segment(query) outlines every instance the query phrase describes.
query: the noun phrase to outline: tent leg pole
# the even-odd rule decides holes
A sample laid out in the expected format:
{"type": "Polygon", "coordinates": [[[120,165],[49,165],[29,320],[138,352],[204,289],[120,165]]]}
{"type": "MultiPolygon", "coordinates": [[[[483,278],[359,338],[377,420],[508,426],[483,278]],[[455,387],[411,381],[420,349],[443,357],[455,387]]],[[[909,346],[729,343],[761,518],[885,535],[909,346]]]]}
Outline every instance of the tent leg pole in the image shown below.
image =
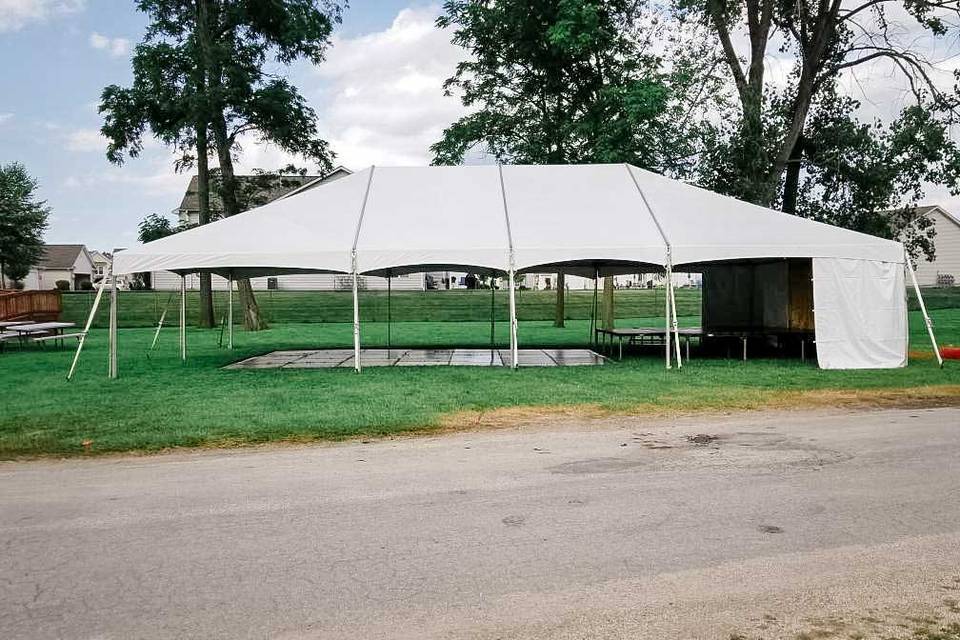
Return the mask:
{"type": "Polygon", "coordinates": [[[116,279],[115,277],[111,279],[110,305],[109,324],[109,354],[108,377],[115,380],[118,376],[117,347],[117,313],[118,293],[116,279]]]}
{"type": "Polygon", "coordinates": [[[356,268],[356,256],[354,251],[353,262],[353,283],[352,287],[353,295],[353,327],[354,349],[354,359],[356,372],[361,372],[360,341],[360,330],[359,309],[358,292],[359,288],[358,275],[356,268]]]}
{"type": "Polygon", "coordinates": [[[491,300],[490,305],[490,339],[491,361],[493,358],[493,352],[495,348],[495,295],[494,278],[491,274],[490,279],[491,300]]]}
{"type": "Polygon", "coordinates": [[[595,270],[591,316],[590,329],[590,345],[596,347],[597,308],[598,294],[598,285],[599,271],[595,270]]]}
{"type": "Polygon", "coordinates": [[[668,261],[665,271],[665,282],[664,280],[665,291],[665,365],[667,369],[672,369],[671,356],[670,332],[671,328],[671,308],[668,282],[672,280],[672,269],[668,261]]]}
{"type": "Polygon", "coordinates": [[[392,322],[391,301],[392,278],[389,273],[387,276],[387,341],[388,359],[390,358],[391,344],[391,326],[392,322]]]}
{"type": "Polygon", "coordinates": [[[509,272],[509,300],[510,322],[511,365],[514,370],[518,367],[518,350],[517,327],[516,305],[515,292],[515,274],[512,266],[509,272]]]}
{"type": "Polygon", "coordinates": [[[180,294],[179,332],[180,352],[181,361],[185,362],[187,350],[186,341],[186,284],[185,275],[181,275],[180,294]]]}
{"type": "MultiPolygon", "coordinates": [[[[94,318],[99,307],[104,289],[107,283],[105,279],[98,290],[91,308],[88,317],[84,330],[78,342],[78,346],[69,371],[67,375],[67,381],[71,380],[74,374],[82,350],[85,342],[85,339],[90,330],[94,318]]],[[[111,273],[108,277],[113,278],[111,273]]]]}
{"type": "Polygon", "coordinates": [[[678,369],[682,368],[681,353],[676,306],[675,291],[672,282],[672,275],[669,284],[669,297],[671,304],[671,310],[672,326],[674,337],[674,343],[677,367],[678,369]]]}
{"type": "Polygon", "coordinates": [[[936,359],[940,368],[943,368],[943,359],[936,340],[933,329],[932,321],[927,312],[921,292],[910,257],[905,255],[905,260],[924,320],[936,359]]]}
{"type": "Polygon", "coordinates": [[[233,349],[233,332],[234,328],[233,315],[233,280],[232,274],[228,280],[228,310],[227,314],[228,318],[228,349],[233,349]]]}

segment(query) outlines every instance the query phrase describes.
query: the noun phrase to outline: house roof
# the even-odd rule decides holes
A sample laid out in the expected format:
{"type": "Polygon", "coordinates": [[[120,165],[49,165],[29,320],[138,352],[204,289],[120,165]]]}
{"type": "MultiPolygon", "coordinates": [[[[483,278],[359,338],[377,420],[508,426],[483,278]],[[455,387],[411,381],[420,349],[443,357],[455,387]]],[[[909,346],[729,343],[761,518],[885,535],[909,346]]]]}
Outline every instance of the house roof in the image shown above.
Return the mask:
{"type": "Polygon", "coordinates": [[[934,213],[939,213],[952,222],[960,227],[960,217],[952,213],[939,205],[920,205],[913,208],[914,213],[924,216],[934,213]]]}
{"type": "MultiPolygon", "coordinates": [[[[281,180],[275,181],[268,190],[258,193],[257,198],[260,204],[271,202],[297,191],[306,190],[323,183],[331,181],[353,173],[344,167],[339,166],[324,175],[284,175],[281,180]]],[[[178,212],[199,212],[198,176],[194,175],[191,180],[180,204],[178,212]]],[[[222,202],[216,190],[212,189],[210,195],[210,209],[216,213],[221,213],[223,209],[222,202]]],[[[255,184],[263,176],[253,175],[237,175],[239,183],[255,184]]]]}
{"type": "Polygon", "coordinates": [[[44,246],[44,252],[39,264],[40,268],[61,270],[72,269],[80,253],[86,251],[85,246],[81,244],[49,244],[44,246]]]}

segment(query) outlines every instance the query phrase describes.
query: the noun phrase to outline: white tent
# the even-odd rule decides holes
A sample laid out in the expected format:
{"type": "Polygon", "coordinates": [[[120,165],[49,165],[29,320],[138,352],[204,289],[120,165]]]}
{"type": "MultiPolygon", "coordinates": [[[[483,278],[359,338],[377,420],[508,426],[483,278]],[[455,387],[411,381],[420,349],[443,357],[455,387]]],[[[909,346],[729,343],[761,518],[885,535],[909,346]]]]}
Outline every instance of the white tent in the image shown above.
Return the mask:
{"type": "MultiPolygon", "coordinates": [[[[693,270],[725,261],[794,258],[812,258],[818,361],[822,368],[904,367],[907,356],[907,317],[904,274],[905,252],[900,243],[826,225],[749,204],[627,165],[615,165],[422,167],[370,168],[334,182],[217,222],[118,253],[113,267],[116,275],[165,269],[183,274],[204,269],[230,278],[301,272],[353,274],[356,294],[356,277],[453,268],[513,277],[518,272],[562,271],[592,276],[648,270],[693,270]]],[[[511,285],[511,349],[516,352],[516,316],[511,285]]],[[[355,347],[359,355],[359,325],[355,295],[355,347]]]]}

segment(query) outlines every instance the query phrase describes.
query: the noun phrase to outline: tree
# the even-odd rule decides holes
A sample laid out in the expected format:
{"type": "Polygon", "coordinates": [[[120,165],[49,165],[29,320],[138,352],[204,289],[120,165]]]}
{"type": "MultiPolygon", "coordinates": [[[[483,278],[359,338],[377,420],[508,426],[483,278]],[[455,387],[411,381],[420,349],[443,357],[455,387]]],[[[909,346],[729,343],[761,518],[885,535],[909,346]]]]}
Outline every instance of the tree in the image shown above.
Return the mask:
{"type": "Polygon", "coordinates": [[[153,213],[145,217],[138,225],[138,240],[143,243],[154,241],[174,234],[185,229],[183,225],[174,227],[170,219],[157,213],[153,213]]]}
{"type": "MultiPolygon", "coordinates": [[[[181,92],[179,100],[176,91],[136,92],[136,72],[133,92],[115,90],[115,106],[112,112],[118,114],[103,127],[112,147],[138,154],[141,149],[140,137],[147,125],[161,124],[159,137],[184,149],[184,162],[196,161],[202,176],[207,153],[200,152],[209,134],[220,165],[219,196],[227,217],[243,211],[233,162],[243,136],[247,134],[313,161],[325,169],[333,166],[327,143],[318,137],[316,115],[293,85],[273,72],[273,66],[285,66],[303,58],[316,64],[322,62],[333,26],[340,20],[340,8],[336,4],[318,0],[273,0],[264,3],[247,0],[137,0],[137,8],[149,16],[151,24],[135,56],[135,66],[140,51],[157,52],[168,57],[168,65],[154,65],[160,54],[145,62],[148,72],[143,74],[161,87],[171,85],[181,92]],[[157,117],[156,123],[143,115],[157,117]]],[[[247,330],[264,329],[265,325],[248,279],[237,280],[247,330]]],[[[209,182],[200,181],[201,203],[209,191],[209,182]]]]}
{"type": "MultiPolygon", "coordinates": [[[[452,40],[471,55],[444,84],[448,95],[456,91],[469,114],[448,126],[432,149],[435,164],[458,164],[473,147],[483,147],[502,162],[544,164],[628,162],[646,168],[673,173],[684,172],[698,142],[695,128],[703,119],[691,115],[709,108],[711,94],[703,84],[716,82],[707,70],[696,40],[681,42],[639,14],[652,8],[636,0],[447,0],[437,26],[454,29],[452,40]],[[665,43],[671,59],[670,71],[655,52],[657,39],[665,43]]],[[[564,283],[558,278],[555,325],[563,326],[564,283]]]]}
{"type": "MultiPolygon", "coordinates": [[[[264,69],[268,63],[288,65],[301,58],[317,64],[323,61],[334,25],[340,21],[341,8],[336,3],[313,0],[274,0],[267,5],[246,0],[196,0],[199,10],[192,28],[200,44],[200,62],[208,82],[207,95],[211,127],[219,161],[221,183],[220,194],[226,216],[242,212],[240,188],[234,171],[233,156],[239,149],[240,137],[249,132],[287,151],[308,158],[325,170],[332,168],[332,154],[318,134],[316,114],[293,85],[264,69]]],[[[248,279],[241,279],[237,282],[247,329],[265,328],[248,279]]],[[[162,0],[141,0],[141,5],[163,5],[162,0]]]]}
{"type": "Polygon", "coordinates": [[[794,207],[802,171],[806,129],[810,113],[817,109],[818,102],[835,92],[835,84],[840,74],[879,60],[887,60],[911,88],[916,105],[943,118],[945,127],[957,121],[957,98],[944,91],[931,77],[931,63],[909,45],[899,43],[898,34],[907,28],[894,15],[901,12],[934,38],[946,38],[949,27],[947,16],[960,17],[960,5],[951,0],[859,0],[853,3],[833,0],[676,0],[677,15],[684,19],[694,19],[709,27],[715,36],[736,97],[738,112],[732,126],[722,127],[712,151],[712,160],[720,160],[721,170],[714,173],[711,186],[750,201],[769,206],[781,201],[789,211],[794,207]],[[784,89],[771,83],[767,67],[773,47],[780,58],[791,54],[796,62],[784,89]],[[736,33],[745,31],[749,45],[743,60],[734,45],[736,33]]]}
{"type": "MultiPolygon", "coordinates": [[[[105,118],[101,131],[108,140],[107,158],[114,164],[122,165],[126,156],[137,158],[142,150],[143,136],[148,129],[155,137],[181,154],[175,164],[178,171],[197,167],[199,224],[207,224],[210,220],[209,196],[208,137],[209,119],[205,102],[206,81],[203,69],[194,63],[198,55],[198,45],[195,37],[165,38],[164,21],[156,21],[149,27],[143,42],[137,46],[132,60],[133,82],[128,89],[110,84],[102,93],[99,111],[105,118]]],[[[215,326],[210,273],[201,273],[199,326],[209,328],[215,326]]],[[[185,1],[164,3],[184,9],[192,3],[185,1]]],[[[138,7],[145,10],[141,2],[138,7]]]]}
{"type": "Polygon", "coordinates": [[[28,174],[24,166],[18,163],[11,163],[6,165],[0,165],[0,289],[6,288],[6,280],[19,281],[26,277],[31,267],[37,264],[43,253],[43,234],[47,227],[50,208],[42,201],[37,198],[36,191],[38,187],[37,181],[28,174]]]}

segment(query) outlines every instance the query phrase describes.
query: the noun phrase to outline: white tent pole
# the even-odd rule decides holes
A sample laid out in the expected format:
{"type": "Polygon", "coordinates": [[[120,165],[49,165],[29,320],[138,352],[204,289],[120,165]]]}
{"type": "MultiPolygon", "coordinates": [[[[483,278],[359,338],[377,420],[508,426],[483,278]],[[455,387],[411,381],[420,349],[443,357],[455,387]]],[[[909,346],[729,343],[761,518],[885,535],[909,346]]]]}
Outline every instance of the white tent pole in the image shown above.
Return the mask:
{"type": "Polygon", "coordinates": [[[671,270],[671,276],[669,280],[669,297],[671,305],[671,310],[672,326],[674,337],[674,343],[677,367],[678,369],[682,368],[681,352],[679,340],[678,321],[676,307],[675,292],[672,280],[672,267],[671,270]]]}
{"type": "Polygon", "coordinates": [[[111,270],[106,278],[101,282],[89,314],[83,331],[79,339],[77,349],[67,376],[68,381],[72,379],[82,350],[85,342],[85,339],[89,332],[102,298],[103,292],[107,284],[107,279],[113,279],[111,266],[111,270]]]}
{"type": "Polygon", "coordinates": [[[233,349],[233,333],[234,329],[233,314],[233,285],[232,270],[228,280],[228,310],[227,314],[228,320],[228,349],[233,349]]]}
{"type": "Polygon", "coordinates": [[[118,376],[117,345],[117,313],[118,293],[116,277],[111,277],[111,284],[109,322],[109,354],[108,377],[115,380],[118,376]]]}
{"type": "MultiPolygon", "coordinates": [[[[671,369],[670,343],[671,313],[672,279],[672,247],[656,215],[652,209],[630,165],[624,164],[625,168],[633,181],[642,200],[661,237],[666,249],[666,281],[665,285],[666,299],[666,317],[665,352],[666,368],[671,369]]],[[[676,335],[678,369],[680,366],[679,335],[676,335]]],[[[677,323],[674,318],[674,328],[677,323]]]]}
{"type": "Polygon", "coordinates": [[[516,306],[515,291],[515,273],[512,263],[509,274],[509,297],[510,319],[511,360],[511,367],[515,370],[518,366],[518,347],[516,306]]]}
{"type": "Polygon", "coordinates": [[[498,164],[498,168],[508,245],[509,263],[508,279],[509,287],[509,295],[511,366],[515,370],[518,366],[518,351],[515,282],[515,257],[509,213],[508,209],[502,165],[498,164]]]}
{"type": "Polygon", "coordinates": [[[360,339],[360,322],[359,315],[358,286],[358,278],[356,256],[355,249],[352,253],[352,283],[353,305],[353,325],[354,353],[355,369],[357,373],[361,372],[360,339]]]}
{"type": "Polygon", "coordinates": [[[667,369],[672,369],[671,356],[670,332],[671,328],[671,309],[669,288],[667,283],[671,280],[672,274],[672,270],[668,259],[668,263],[665,269],[665,338],[664,342],[665,346],[665,364],[667,369]]]}
{"type": "Polygon", "coordinates": [[[354,353],[355,369],[357,373],[361,372],[360,342],[360,326],[358,293],[359,285],[359,280],[357,256],[357,249],[365,211],[376,166],[371,166],[370,171],[359,214],[351,254],[351,267],[353,282],[353,291],[354,353]]]}
{"type": "Polygon", "coordinates": [[[943,368],[943,359],[938,346],[933,330],[932,321],[927,312],[922,296],[921,292],[910,257],[905,252],[905,262],[911,277],[912,282],[918,301],[925,323],[935,356],[938,362],[939,367],[943,368]]]}
{"type": "Polygon", "coordinates": [[[186,344],[186,284],[185,275],[181,273],[180,296],[179,331],[179,339],[181,360],[185,362],[187,349],[186,344]]]}

